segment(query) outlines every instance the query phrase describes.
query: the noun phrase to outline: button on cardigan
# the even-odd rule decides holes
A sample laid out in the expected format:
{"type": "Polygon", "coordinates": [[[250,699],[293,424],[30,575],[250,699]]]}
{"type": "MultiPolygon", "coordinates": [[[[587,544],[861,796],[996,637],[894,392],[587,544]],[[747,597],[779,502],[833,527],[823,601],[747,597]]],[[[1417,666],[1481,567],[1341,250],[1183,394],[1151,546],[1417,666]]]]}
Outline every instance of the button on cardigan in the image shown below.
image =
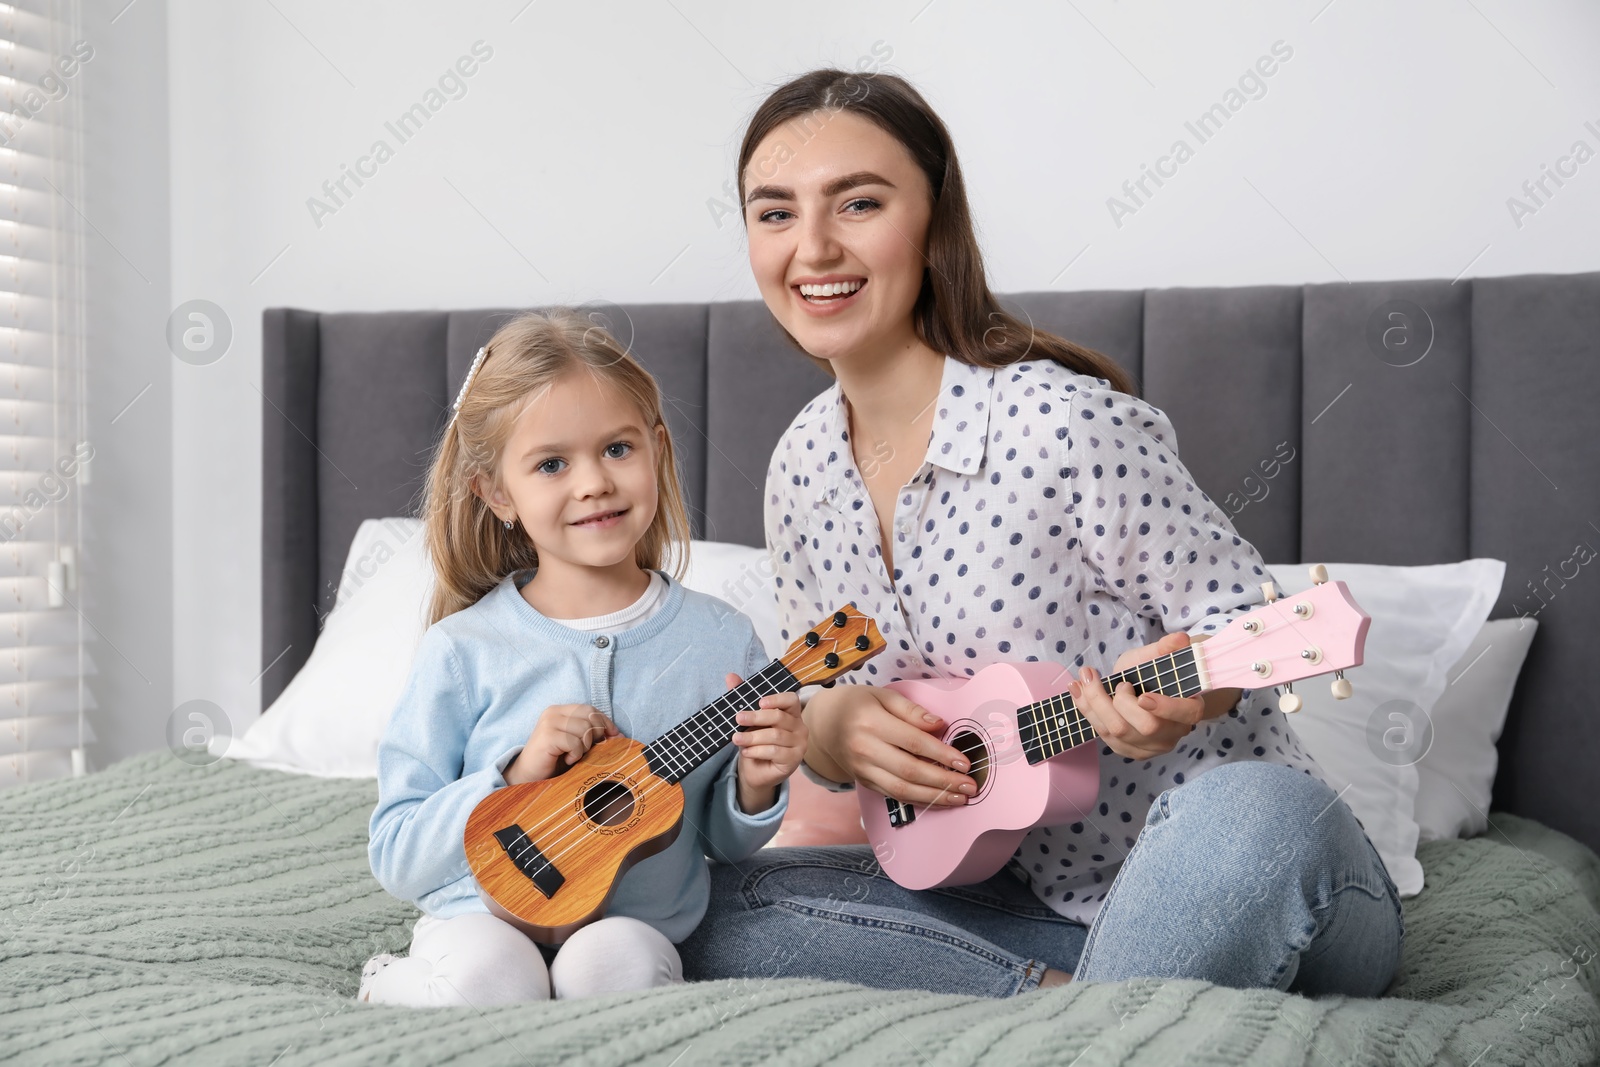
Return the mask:
{"type": "MultiPolygon", "coordinates": [[[[1265,563],[1179,461],[1175,431],[1161,409],[1047,359],[988,370],[946,356],[925,460],[897,495],[892,523],[893,574],[883,565],[877,517],[856,466],[842,391],[837,383],[805,405],[776,447],[767,475],[764,520],[785,641],[831,604],[852,600],[877,621],[888,648],[840,683],[881,685],[901,678],[968,677],[996,661],[1045,661],[1109,672],[1121,651],[1154,642],[1167,632],[1216,633],[1233,618],[1264,603],[1265,563]]],[[[1100,741],[1101,791],[1080,822],[1031,830],[1008,867],[1057,912],[1086,924],[1091,921],[1159,793],[1230,759],[1264,759],[1319,774],[1265,690],[1246,690],[1234,710],[1200,725],[1166,755],[1140,762],[1118,756],[1100,741]]]]}

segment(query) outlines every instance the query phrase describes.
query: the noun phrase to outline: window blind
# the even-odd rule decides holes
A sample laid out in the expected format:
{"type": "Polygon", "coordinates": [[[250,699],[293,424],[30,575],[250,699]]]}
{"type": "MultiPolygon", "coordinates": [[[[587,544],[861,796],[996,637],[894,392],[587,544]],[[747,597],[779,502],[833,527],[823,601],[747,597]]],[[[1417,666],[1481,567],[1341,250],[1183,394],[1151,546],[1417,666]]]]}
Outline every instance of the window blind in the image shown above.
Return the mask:
{"type": "Polygon", "coordinates": [[[87,437],[85,381],[84,235],[81,153],[82,65],[93,56],[92,44],[81,39],[78,4],[44,2],[0,4],[0,786],[85,773],[87,748],[95,739],[86,714],[95,707],[86,681],[94,672],[85,640],[94,635],[79,573],[84,492],[88,490],[93,449],[87,437]]]}

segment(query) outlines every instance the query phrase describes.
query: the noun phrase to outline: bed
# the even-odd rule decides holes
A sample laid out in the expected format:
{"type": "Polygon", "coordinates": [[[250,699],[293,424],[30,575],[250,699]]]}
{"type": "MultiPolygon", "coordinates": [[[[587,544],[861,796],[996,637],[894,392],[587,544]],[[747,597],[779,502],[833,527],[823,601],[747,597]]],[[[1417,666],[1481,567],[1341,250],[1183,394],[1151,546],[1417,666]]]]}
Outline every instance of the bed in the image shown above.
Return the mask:
{"type": "MultiPolygon", "coordinates": [[[[354,1002],[360,964],[377,951],[405,951],[416,909],[383,893],[366,867],[366,823],[377,797],[371,780],[319,778],[151,751],[87,777],[0,792],[0,893],[7,933],[0,945],[0,1058],[23,1063],[674,1063],[1453,1064],[1586,1064],[1600,1059],[1600,816],[1589,802],[1596,749],[1584,684],[1600,612],[1600,579],[1564,568],[1578,543],[1600,545],[1600,484],[1592,417],[1600,397],[1600,274],[1313,286],[1021,294],[1006,299],[1034,322],[1115,356],[1176,424],[1185,462],[1216,497],[1286,440],[1299,455],[1234,522],[1270,559],[1423,565],[1488,555],[1508,564],[1496,618],[1538,613],[1539,629],[1510,704],[1487,834],[1420,846],[1428,887],[1404,904],[1408,934],[1401,974],[1383,999],[1312,998],[1173,980],[1066,986],[1006,1001],[879,990],[765,974],[619,996],[509,1008],[409,1010],[354,1002]],[[1411,347],[1399,353],[1381,337],[1402,307],[1411,347]]],[[[271,703],[306,662],[337,591],[345,551],[362,520],[410,513],[430,449],[473,354],[507,310],[341,313],[274,308],[264,314],[263,707],[271,703]]],[[[758,302],[603,308],[665,388],[698,538],[758,546],[765,460],[792,414],[828,382],[785,343],[758,302]]]]}

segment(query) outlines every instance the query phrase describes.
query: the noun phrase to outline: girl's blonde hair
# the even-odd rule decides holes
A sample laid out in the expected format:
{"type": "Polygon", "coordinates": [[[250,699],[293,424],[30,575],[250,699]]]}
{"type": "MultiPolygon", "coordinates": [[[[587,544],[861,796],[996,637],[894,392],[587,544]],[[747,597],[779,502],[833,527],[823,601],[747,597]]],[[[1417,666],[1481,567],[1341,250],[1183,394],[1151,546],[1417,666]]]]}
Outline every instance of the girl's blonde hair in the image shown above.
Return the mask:
{"type": "Polygon", "coordinates": [[[446,429],[427,476],[420,509],[428,551],[437,577],[429,611],[429,625],[474,604],[512,572],[538,566],[537,550],[519,522],[509,530],[471,487],[474,475],[486,486],[500,487],[499,463],[516,421],[528,403],[566,375],[582,371],[613,388],[636,407],[657,451],[658,503],[653,521],[636,548],[635,562],[643,569],[661,569],[671,547],[676,546],[672,576],[681,581],[687,567],[691,530],[657,382],[608,331],[572,309],[522,313],[496,330],[450,424],[446,429]]]}

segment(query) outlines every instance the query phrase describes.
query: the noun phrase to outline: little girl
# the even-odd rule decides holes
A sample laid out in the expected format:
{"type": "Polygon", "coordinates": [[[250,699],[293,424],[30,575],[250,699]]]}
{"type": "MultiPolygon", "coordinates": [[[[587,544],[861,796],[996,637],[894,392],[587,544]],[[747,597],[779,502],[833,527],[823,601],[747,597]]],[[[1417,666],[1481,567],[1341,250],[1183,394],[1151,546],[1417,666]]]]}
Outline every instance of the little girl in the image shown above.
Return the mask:
{"type": "Polygon", "coordinates": [[[621,734],[648,743],[770,662],[748,618],[717,598],[688,591],[679,583],[688,555],[689,527],[656,381],[608,334],[570,311],[522,315],[498,330],[469,370],[428,478],[423,509],[427,542],[437,575],[427,632],[378,751],[379,800],[370,822],[369,862],[381,886],[422,909],[407,958],[381,954],[365,966],[358,999],[418,1006],[499,1004],[639,989],[683,980],[676,945],[696,927],[709,904],[708,856],[727,863],[748,857],[773,836],[787,807],[788,778],[803,759],[806,735],[796,693],[767,696],[739,715],[734,743],[684,778],[685,814],[678,838],[668,849],[637,864],[620,879],[605,917],[580,929],[558,949],[539,945],[488,912],[468,864],[462,839],[469,814],[493,789],[559,775],[602,738],[621,734]],[[675,547],[674,574],[657,569],[675,547]]]}

